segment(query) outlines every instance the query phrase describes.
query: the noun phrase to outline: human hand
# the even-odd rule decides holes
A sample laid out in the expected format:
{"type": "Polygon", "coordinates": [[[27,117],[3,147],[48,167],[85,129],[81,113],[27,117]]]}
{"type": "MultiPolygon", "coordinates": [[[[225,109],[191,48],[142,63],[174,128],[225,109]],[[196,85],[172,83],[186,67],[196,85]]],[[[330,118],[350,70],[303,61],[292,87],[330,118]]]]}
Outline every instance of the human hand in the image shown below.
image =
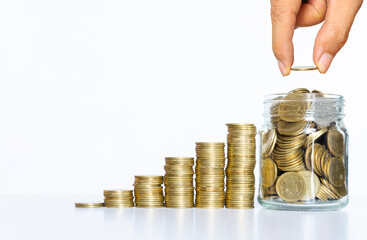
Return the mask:
{"type": "Polygon", "coordinates": [[[298,27],[306,27],[315,25],[324,22],[316,37],[313,53],[313,61],[321,73],[326,73],[333,59],[346,42],[355,17],[362,4],[363,0],[310,0],[306,1],[298,0],[271,0],[272,40],[273,51],[279,65],[280,70],[283,76],[289,75],[294,59],[294,50],[292,41],[294,30],[298,27]]]}

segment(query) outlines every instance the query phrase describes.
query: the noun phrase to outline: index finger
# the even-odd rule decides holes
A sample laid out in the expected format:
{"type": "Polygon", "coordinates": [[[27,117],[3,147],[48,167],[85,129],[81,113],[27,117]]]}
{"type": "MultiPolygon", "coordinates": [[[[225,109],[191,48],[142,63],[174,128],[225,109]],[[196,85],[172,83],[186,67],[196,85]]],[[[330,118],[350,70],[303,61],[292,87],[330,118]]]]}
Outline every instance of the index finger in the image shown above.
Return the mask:
{"type": "Polygon", "coordinates": [[[292,42],[294,30],[296,25],[297,13],[299,12],[302,2],[301,0],[271,0],[271,8],[272,30],[272,43],[273,51],[275,56],[278,61],[279,67],[283,75],[284,76],[288,75],[294,60],[294,53],[293,42],[292,42]]]}

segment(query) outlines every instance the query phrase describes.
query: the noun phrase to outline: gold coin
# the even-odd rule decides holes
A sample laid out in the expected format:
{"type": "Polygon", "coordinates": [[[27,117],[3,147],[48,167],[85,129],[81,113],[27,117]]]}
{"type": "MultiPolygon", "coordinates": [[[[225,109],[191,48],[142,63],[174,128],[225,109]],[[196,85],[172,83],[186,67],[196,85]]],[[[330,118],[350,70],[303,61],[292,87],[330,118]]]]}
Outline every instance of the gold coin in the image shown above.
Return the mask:
{"type": "Polygon", "coordinates": [[[136,208],[163,208],[164,206],[163,202],[162,204],[153,205],[149,204],[136,204],[136,208]]]}
{"type": "Polygon", "coordinates": [[[280,134],[288,136],[297,135],[303,132],[307,125],[307,122],[305,121],[293,122],[279,121],[277,125],[277,130],[280,134]]]}
{"type": "Polygon", "coordinates": [[[240,205],[226,204],[226,208],[235,209],[253,209],[254,207],[254,205],[240,205]]]}
{"type": "Polygon", "coordinates": [[[196,142],[196,148],[203,148],[201,149],[211,148],[215,149],[219,148],[219,149],[225,146],[225,143],[221,142],[196,142]]]}
{"type": "Polygon", "coordinates": [[[267,131],[267,132],[263,134],[263,138],[262,153],[264,156],[265,157],[269,157],[272,152],[275,146],[277,138],[277,133],[275,128],[273,128],[267,131]]]}
{"type": "Polygon", "coordinates": [[[289,202],[295,202],[299,201],[303,197],[306,190],[306,184],[305,180],[299,173],[295,172],[287,172],[283,174],[282,174],[277,181],[276,186],[276,190],[278,194],[284,201],[289,202]]]}
{"type": "Polygon", "coordinates": [[[145,176],[135,176],[135,179],[144,180],[156,180],[158,181],[162,179],[163,181],[163,176],[147,175],[145,176]]]}
{"type": "Polygon", "coordinates": [[[324,195],[328,199],[339,199],[339,198],[338,194],[333,191],[332,188],[332,184],[328,183],[330,182],[324,178],[320,178],[320,182],[323,184],[321,184],[319,192],[322,191],[324,195]],[[322,190],[323,185],[324,187],[322,190]]]}
{"type": "Polygon", "coordinates": [[[324,174],[324,176],[327,171],[328,162],[329,162],[332,156],[326,148],[322,156],[321,157],[320,163],[321,171],[324,174]]]}
{"type": "Polygon", "coordinates": [[[178,162],[189,162],[194,161],[194,158],[190,157],[165,157],[166,162],[167,161],[178,162]]]}
{"type": "Polygon", "coordinates": [[[338,131],[336,127],[332,127],[328,132],[327,137],[327,144],[330,152],[336,157],[340,157],[343,155],[344,151],[344,139],[343,134],[338,131]]]}
{"type": "Polygon", "coordinates": [[[318,94],[322,94],[324,92],[317,90],[313,90],[312,93],[318,94]]]}
{"type": "Polygon", "coordinates": [[[192,208],[194,207],[194,203],[180,204],[182,203],[175,204],[177,203],[166,203],[165,207],[168,208],[192,208]]]}
{"type": "Polygon", "coordinates": [[[304,120],[306,116],[306,111],[309,110],[310,104],[307,100],[308,99],[307,94],[299,93],[291,93],[286,96],[282,98],[279,104],[278,111],[279,117],[283,120],[289,122],[296,122],[304,120]]]}
{"type": "Polygon", "coordinates": [[[119,198],[117,199],[124,198],[124,199],[127,198],[125,199],[132,198],[133,198],[133,194],[132,193],[128,195],[112,194],[104,194],[105,198],[119,198]]]}
{"type": "Polygon", "coordinates": [[[292,90],[288,93],[310,93],[310,91],[308,89],[304,88],[298,88],[293,90],[292,90]]]}
{"type": "Polygon", "coordinates": [[[320,144],[316,143],[312,145],[311,145],[307,148],[306,149],[304,155],[304,159],[305,165],[307,170],[312,170],[312,166],[311,159],[313,152],[313,150],[315,146],[319,145],[320,144]]]}
{"type": "Polygon", "coordinates": [[[104,194],[108,194],[115,195],[113,194],[120,195],[118,194],[123,195],[131,195],[133,191],[133,190],[117,189],[113,190],[104,190],[104,194]]]}
{"type": "Polygon", "coordinates": [[[132,203],[134,199],[132,198],[104,198],[104,202],[107,203],[105,202],[114,203],[132,203]]]}
{"type": "Polygon", "coordinates": [[[106,203],[105,207],[108,208],[130,208],[134,207],[134,206],[133,202],[132,204],[110,204],[106,203]]]}
{"type": "Polygon", "coordinates": [[[331,184],[330,184],[328,180],[324,178],[321,179],[323,184],[329,188],[327,189],[330,189],[332,193],[336,194],[335,195],[333,195],[334,199],[336,199],[335,196],[336,195],[337,195],[337,198],[345,196],[347,193],[346,185],[345,183],[340,187],[336,187],[331,184]]]}
{"type": "Polygon", "coordinates": [[[338,187],[337,187],[330,185],[332,186],[334,191],[339,197],[343,197],[346,196],[347,192],[346,184],[344,183],[342,186],[338,187]]]}
{"type": "Polygon", "coordinates": [[[77,202],[76,204],[75,202],[75,207],[80,208],[97,208],[104,207],[104,202],[77,202]]]}
{"type": "Polygon", "coordinates": [[[262,184],[266,187],[270,187],[274,184],[277,177],[277,167],[273,160],[269,158],[267,158],[263,160],[262,171],[262,184]]]}
{"type": "Polygon", "coordinates": [[[307,71],[318,70],[317,66],[292,66],[291,69],[293,71],[307,71]]]}
{"type": "Polygon", "coordinates": [[[312,157],[311,156],[312,161],[312,165],[313,169],[317,175],[322,176],[323,170],[322,172],[321,162],[321,158],[324,153],[326,149],[324,145],[320,145],[320,147],[315,150],[314,151],[312,157]]]}
{"type": "Polygon", "coordinates": [[[320,129],[320,130],[313,133],[308,136],[307,136],[306,140],[304,144],[304,148],[306,148],[313,143],[322,136],[323,136],[323,134],[327,132],[327,128],[324,128],[320,129]]]}
{"type": "Polygon", "coordinates": [[[330,159],[327,170],[328,172],[328,176],[327,176],[331,184],[336,187],[340,187],[344,184],[346,175],[346,173],[343,160],[340,158],[334,157],[330,159]]]}
{"type": "Polygon", "coordinates": [[[319,179],[313,172],[309,171],[305,170],[307,171],[303,171],[297,172],[305,179],[306,185],[306,189],[305,193],[301,199],[300,200],[306,201],[314,199],[319,190],[320,186],[320,182],[319,179]]]}
{"type": "Polygon", "coordinates": [[[248,129],[252,130],[256,129],[256,126],[254,124],[240,123],[228,123],[226,124],[230,130],[231,128],[236,129],[248,129]]]}
{"type": "Polygon", "coordinates": [[[195,208],[210,209],[215,209],[224,208],[224,204],[214,205],[197,204],[196,203],[195,208]]]}

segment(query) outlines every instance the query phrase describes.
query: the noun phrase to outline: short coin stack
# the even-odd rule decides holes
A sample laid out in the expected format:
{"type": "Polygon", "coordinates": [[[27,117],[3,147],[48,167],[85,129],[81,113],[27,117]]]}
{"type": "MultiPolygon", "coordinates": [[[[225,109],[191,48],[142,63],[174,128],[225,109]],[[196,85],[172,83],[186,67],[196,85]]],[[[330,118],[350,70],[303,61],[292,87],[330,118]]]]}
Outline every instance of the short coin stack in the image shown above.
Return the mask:
{"type": "Polygon", "coordinates": [[[114,208],[125,208],[132,207],[134,206],[133,197],[133,191],[131,190],[104,190],[104,197],[105,207],[114,208]]]}
{"type": "Polygon", "coordinates": [[[163,176],[135,176],[134,190],[136,207],[147,208],[152,208],[163,207],[164,205],[163,189],[162,186],[163,180],[163,176]]]}
{"type": "Polygon", "coordinates": [[[193,176],[194,172],[193,168],[194,164],[194,158],[184,157],[165,157],[166,164],[164,167],[166,173],[164,178],[165,190],[165,206],[169,208],[190,208],[194,207],[194,195],[193,176]]]}
{"type": "Polygon", "coordinates": [[[227,137],[228,145],[227,153],[228,163],[226,171],[227,176],[226,195],[226,208],[254,208],[254,203],[255,179],[253,171],[256,164],[256,127],[252,124],[227,124],[228,128],[228,133],[227,137]]]}
{"type": "Polygon", "coordinates": [[[210,142],[196,142],[196,155],[197,157],[195,170],[196,174],[196,208],[223,208],[224,206],[225,195],[224,188],[224,178],[225,154],[224,149],[225,145],[224,143],[210,142]]]}

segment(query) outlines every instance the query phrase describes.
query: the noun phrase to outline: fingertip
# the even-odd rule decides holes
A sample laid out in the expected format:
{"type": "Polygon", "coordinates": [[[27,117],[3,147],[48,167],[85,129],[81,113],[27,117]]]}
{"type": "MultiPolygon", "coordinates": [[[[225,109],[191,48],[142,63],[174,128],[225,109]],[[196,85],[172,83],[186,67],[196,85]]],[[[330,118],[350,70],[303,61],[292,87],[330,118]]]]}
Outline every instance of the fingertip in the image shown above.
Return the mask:
{"type": "Polygon", "coordinates": [[[290,73],[290,67],[289,67],[286,65],[280,60],[278,60],[278,64],[280,71],[283,76],[284,77],[289,75],[290,73]]]}
{"type": "Polygon", "coordinates": [[[330,54],[325,52],[326,53],[323,53],[316,64],[320,73],[325,74],[328,70],[334,57],[334,56],[330,54]]]}

